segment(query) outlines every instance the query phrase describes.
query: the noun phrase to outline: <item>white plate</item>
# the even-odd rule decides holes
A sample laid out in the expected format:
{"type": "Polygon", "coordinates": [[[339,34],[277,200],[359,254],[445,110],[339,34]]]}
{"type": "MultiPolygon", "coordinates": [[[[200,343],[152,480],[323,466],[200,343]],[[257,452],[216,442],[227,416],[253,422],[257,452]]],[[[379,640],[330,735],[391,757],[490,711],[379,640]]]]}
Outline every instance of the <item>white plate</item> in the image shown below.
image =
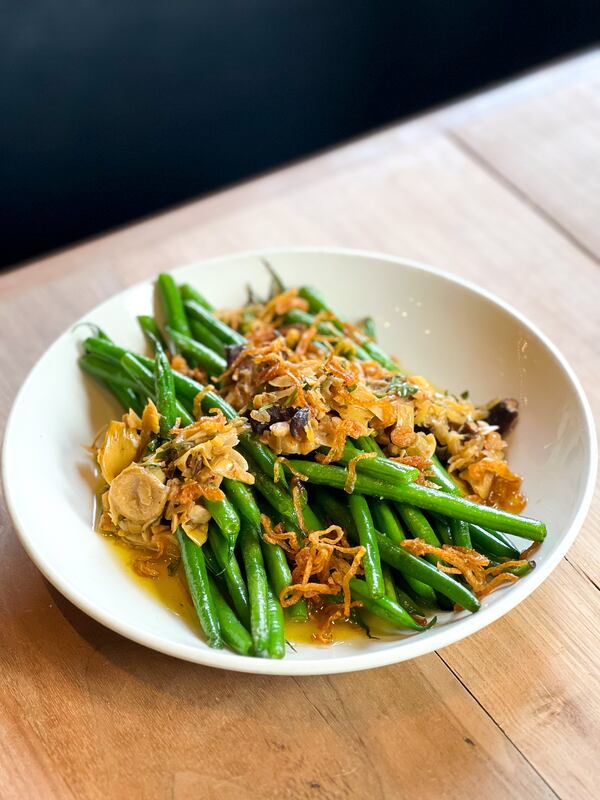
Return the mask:
{"type": "MultiPolygon", "coordinates": [[[[92,530],[93,493],[90,486],[91,461],[82,448],[117,409],[104,392],[78,370],[77,359],[82,330],[64,332],[36,364],[16,398],[7,426],[3,452],[3,475],[7,502],[22,543],[37,566],[54,586],[83,611],[126,637],[167,654],[214,667],[258,673],[298,675],[341,672],[376,667],[419,656],[459,640],[493,622],[527,597],[553,570],[575,538],[590,503],[596,468],[596,443],[590,409],[575,375],[554,346],[530,323],[503,302],[465,282],[425,266],[380,255],[336,250],[295,249],[264,253],[288,285],[313,284],[323,291],[340,315],[352,319],[372,314],[383,346],[400,357],[406,369],[426,375],[438,385],[460,392],[468,388],[476,402],[511,395],[521,400],[520,421],[510,443],[510,464],[524,476],[529,503],[527,513],[547,522],[548,537],[536,555],[537,568],[520,582],[486,597],[480,612],[442,615],[437,626],[424,633],[371,640],[355,639],[327,648],[303,643],[281,661],[254,659],[208,648],[196,633],[129,576],[106,541],[92,530]]],[[[247,284],[265,291],[268,280],[257,253],[229,257],[176,269],[173,277],[196,284],[218,306],[241,304],[247,284]]],[[[119,343],[137,350],[144,346],[135,316],[152,310],[152,281],[135,286],[97,307],[84,318],[103,327],[119,343]]]]}

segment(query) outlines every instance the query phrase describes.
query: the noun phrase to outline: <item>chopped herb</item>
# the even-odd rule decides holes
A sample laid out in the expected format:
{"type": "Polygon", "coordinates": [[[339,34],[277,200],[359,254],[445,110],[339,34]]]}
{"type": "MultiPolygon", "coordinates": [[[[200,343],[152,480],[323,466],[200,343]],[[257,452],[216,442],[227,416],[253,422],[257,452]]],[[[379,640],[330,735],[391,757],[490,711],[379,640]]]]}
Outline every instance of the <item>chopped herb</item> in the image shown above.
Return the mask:
{"type": "Polygon", "coordinates": [[[282,405],[286,407],[292,406],[296,399],[298,392],[298,387],[296,386],[290,394],[283,401],[282,405]]]}
{"type": "Polygon", "coordinates": [[[385,389],[375,393],[379,397],[383,397],[387,395],[394,394],[403,398],[408,397],[416,393],[419,389],[419,387],[406,381],[404,378],[398,375],[394,375],[385,389]]]}
{"type": "Polygon", "coordinates": [[[460,396],[463,400],[467,400],[469,397],[469,390],[464,390],[460,395],[460,396]]]}

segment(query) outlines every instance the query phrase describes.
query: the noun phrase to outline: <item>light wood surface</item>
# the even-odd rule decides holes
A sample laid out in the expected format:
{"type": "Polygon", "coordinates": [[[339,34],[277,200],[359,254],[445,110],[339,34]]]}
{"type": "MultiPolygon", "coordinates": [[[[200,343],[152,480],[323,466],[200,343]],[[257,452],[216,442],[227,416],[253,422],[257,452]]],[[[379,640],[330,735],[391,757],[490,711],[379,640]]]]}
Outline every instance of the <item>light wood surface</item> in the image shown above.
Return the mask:
{"type": "MultiPolygon", "coordinates": [[[[521,606],[487,629],[436,654],[375,671],[330,677],[276,679],[220,672],[180,662],[137,646],[95,623],[57,594],[29,561],[18,542],[5,509],[0,506],[0,668],[0,797],[5,798],[346,798],[594,798],[598,796],[600,719],[600,557],[600,503],[597,498],[576,545],[549,580],[521,606]]],[[[0,419],[3,425],[13,397],[28,370],[56,334],[93,305],[132,283],[179,264],[237,250],[274,245],[323,244],[379,250],[433,263],[490,289],[525,313],[553,339],[578,372],[596,413],[600,410],[600,136],[600,53],[591,53],[280,171],[0,276],[0,419]]]]}

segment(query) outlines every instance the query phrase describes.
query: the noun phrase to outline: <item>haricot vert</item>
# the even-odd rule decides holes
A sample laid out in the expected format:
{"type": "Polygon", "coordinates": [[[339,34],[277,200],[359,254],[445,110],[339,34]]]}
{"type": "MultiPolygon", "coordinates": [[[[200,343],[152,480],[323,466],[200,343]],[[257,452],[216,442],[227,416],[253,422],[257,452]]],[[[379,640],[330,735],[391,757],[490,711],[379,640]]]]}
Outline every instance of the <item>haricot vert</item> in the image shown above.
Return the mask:
{"type": "MultiPolygon", "coordinates": [[[[191,598],[207,642],[212,648],[226,645],[241,656],[283,658],[286,648],[285,620],[299,624],[316,615],[325,617],[330,628],[339,620],[361,621],[365,612],[400,630],[419,632],[436,623],[435,611],[456,607],[476,613],[488,586],[521,578],[533,568],[506,534],[541,543],[547,530],[543,522],[465,498],[460,480],[431,452],[427,457],[409,452],[406,424],[379,428],[379,434],[353,434],[352,419],[364,419],[369,407],[358,404],[348,418],[339,404],[328,412],[346,425],[343,440],[331,435],[329,443],[312,446],[308,435],[309,415],[301,401],[313,387],[295,378],[294,365],[308,363],[337,379],[349,405],[358,386],[362,398],[368,390],[380,418],[390,413],[389,397],[395,397],[405,416],[413,397],[423,389],[403,374],[399,366],[375,341],[375,323],[368,317],[357,327],[340,320],[319,291],[307,286],[285,292],[276,280],[278,296],[262,303],[251,299],[235,318],[217,313],[197,288],[160,274],[156,285],[162,319],[143,314],[137,319],[152,352],[149,356],[120,347],[98,329],[84,341],[80,364],[83,370],[110,390],[125,410],[132,409],[141,421],[128,435],[146,445],[128,467],[147,494],[147,502],[164,501],[164,514],[138,540],[166,537],[177,549],[191,598]],[[235,375],[263,363],[269,366],[288,364],[289,379],[266,377],[256,394],[241,402],[235,389],[235,375]],[[275,436],[295,435],[297,444],[286,452],[275,436]],[[156,417],[144,411],[148,400],[155,404],[156,417]],[[263,398],[280,392],[283,402],[263,398]],[[196,380],[202,370],[210,386],[196,380]],[[469,580],[467,565],[480,581],[469,580]]],[[[120,504],[108,491],[110,519],[119,517],[120,504]]],[[[135,520],[124,516],[127,536],[135,520]]]]}

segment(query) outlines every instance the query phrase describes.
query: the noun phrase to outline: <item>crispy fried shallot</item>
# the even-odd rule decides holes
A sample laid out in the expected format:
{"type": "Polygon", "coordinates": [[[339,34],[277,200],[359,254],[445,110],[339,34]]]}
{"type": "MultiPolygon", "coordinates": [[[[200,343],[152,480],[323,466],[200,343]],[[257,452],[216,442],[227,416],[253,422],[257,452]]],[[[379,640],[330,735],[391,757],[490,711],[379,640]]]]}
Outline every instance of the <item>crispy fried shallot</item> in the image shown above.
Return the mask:
{"type": "Polygon", "coordinates": [[[504,582],[514,582],[518,581],[518,576],[508,571],[514,568],[524,567],[528,563],[526,559],[516,560],[510,560],[494,566],[490,566],[490,560],[485,556],[472,549],[447,545],[439,547],[429,544],[420,539],[406,539],[399,544],[414,556],[432,555],[440,559],[436,565],[439,570],[448,574],[462,575],[471,589],[479,598],[488,594],[504,582]]]}
{"type": "MultiPolygon", "coordinates": [[[[347,437],[375,436],[387,456],[420,468],[419,483],[426,483],[426,464],[439,447],[447,459],[449,469],[480,502],[514,512],[522,510],[526,500],[520,492],[521,479],[509,470],[504,455],[506,444],[501,434],[510,427],[501,425],[490,406],[475,406],[464,392],[460,397],[438,390],[422,376],[407,376],[371,361],[357,360],[352,348],[365,341],[358,327],[343,323],[327,310],[316,314],[310,324],[288,323],[286,313],[297,308],[306,310],[308,304],[292,288],[263,303],[254,302],[233,311],[220,312],[219,316],[245,334],[249,343],[238,347],[220,381],[222,395],[243,415],[247,416],[256,435],[278,455],[308,454],[325,447],[327,451],[314,456],[325,465],[339,461],[347,437]],[[334,323],[329,333],[318,330],[321,322],[334,323]]],[[[512,411],[511,426],[518,412],[512,411]]]]}
{"type": "Polygon", "coordinates": [[[372,452],[364,452],[350,459],[347,465],[347,473],[348,471],[346,482],[344,486],[344,491],[350,494],[354,491],[354,487],[356,482],[356,468],[359,461],[371,459],[376,457],[378,453],[372,452]]]}
{"type": "Polygon", "coordinates": [[[366,548],[360,546],[350,547],[341,527],[333,525],[324,530],[310,532],[302,543],[295,532],[286,531],[281,523],[274,527],[269,518],[263,514],[262,521],[265,541],[278,545],[284,549],[292,565],[292,584],[281,591],[280,600],[283,607],[293,605],[303,597],[307,599],[312,610],[316,610],[321,604],[324,597],[343,594],[343,601],[340,605],[342,612],[336,619],[343,617],[348,618],[352,606],[349,585],[351,579],[356,575],[362,573],[362,561],[366,548]]]}

